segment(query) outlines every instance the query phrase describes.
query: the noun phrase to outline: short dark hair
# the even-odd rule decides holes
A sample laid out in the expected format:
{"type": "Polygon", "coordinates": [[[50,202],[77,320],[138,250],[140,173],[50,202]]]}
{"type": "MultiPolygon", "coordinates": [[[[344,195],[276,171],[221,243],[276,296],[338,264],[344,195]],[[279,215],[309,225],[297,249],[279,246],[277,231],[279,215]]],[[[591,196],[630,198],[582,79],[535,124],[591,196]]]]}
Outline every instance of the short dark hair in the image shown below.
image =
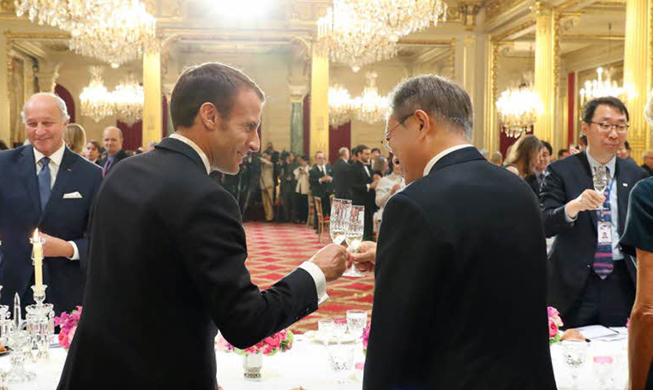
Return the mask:
{"type": "Polygon", "coordinates": [[[628,141],[625,141],[624,144],[625,149],[629,151],[631,151],[631,149],[630,145],[628,141]]]}
{"type": "Polygon", "coordinates": [[[4,150],[8,150],[9,149],[5,142],[2,140],[0,140],[0,151],[4,150]]]}
{"type": "Polygon", "coordinates": [[[541,142],[543,145],[543,147],[547,148],[549,153],[549,155],[553,155],[553,151],[552,146],[549,142],[545,141],[541,141],[541,142]]]}
{"type": "Polygon", "coordinates": [[[358,154],[362,153],[364,150],[369,149],[369,147],[363,144],[360,145],[359,145],[355,148],[356,150],[355,155],[358,156],[358,154]]]}
{"type": "Polygon", "coordinates": [[[592,120],[594,116],[596,110],[598,106],[602,105],[606,105],[614,108],[626,116],[626,120],[629,121],[629,113],[624,103],[619,99],[615,97],[607,96],[593,99],[586,104],[583,110],[583,122],[589,124],[592,120]]]}
{"type": "Polygon", "coordinates": [[[371,152],[376,152],[374,151],[381,153],[381,150],[378,148],[375,148],[371,149],[371,152]]]}
{"type": "Polygon", "coordinates": [[[102,149],[102,148],[98,141],[94,140],[92,140],[87,143],[93,144],[93,146],[97,149],[98,153],[101,153],[102,149]]]}
{"type": "Polygon", "coordinates": [[[567,149],[560,149],[558,152],[558,158],[561,158],[563,154],[568,153],[569,153],[569,150],[567,149]]]}
{"type": "Polygon", "coordinates": [[[239,70],[217,62],[211,62],[185,69],[176,83],[171,96],[170,108],[173,126],[175,130],[179,127],[188,127],[192,126],[201,106],[208,102],[214,104],[222,119],[228,119],[234,104],[235,97],[241,89],[246,88],[253,90],[264,103],[265,99],[264,93],[256,83],[239,70]]]}

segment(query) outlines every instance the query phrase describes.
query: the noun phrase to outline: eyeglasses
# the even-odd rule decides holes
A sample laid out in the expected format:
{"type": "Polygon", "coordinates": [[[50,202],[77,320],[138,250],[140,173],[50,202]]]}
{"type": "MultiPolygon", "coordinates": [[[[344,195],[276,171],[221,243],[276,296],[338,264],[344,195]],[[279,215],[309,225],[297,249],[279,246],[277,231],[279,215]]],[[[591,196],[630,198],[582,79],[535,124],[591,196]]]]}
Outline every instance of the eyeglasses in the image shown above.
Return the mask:
{"type": "Polygon", "coordinates": [[[390,147],[389,142],[392,136],[392,134],[398,127],[403,125],[405,121],[414,115],[414,113],[410,113],[412,114],[409,114],[399,121],[399,123],[391,129],[385,133],[384,137],[381,143],[389,153],[393,153],[391,146],[390,147]]]}
{"type": "Polygon", "coordinates": [[[614,129],[619,133],[626,133],[630,125],[626,124],[613,124],[606,122],[590,122],[591,124],[595,124],[599,127],[602,132],[609,132],[613,130],[614,129]]]}

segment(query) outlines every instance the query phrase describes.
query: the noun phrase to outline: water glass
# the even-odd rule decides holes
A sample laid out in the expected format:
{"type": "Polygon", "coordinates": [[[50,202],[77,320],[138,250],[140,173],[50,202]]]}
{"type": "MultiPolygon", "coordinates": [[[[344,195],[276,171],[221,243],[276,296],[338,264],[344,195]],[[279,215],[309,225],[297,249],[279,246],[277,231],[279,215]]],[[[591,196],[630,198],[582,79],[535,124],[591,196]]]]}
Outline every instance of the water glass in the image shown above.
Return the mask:
{"type": "Polygon", "coordinates": [[[561,342],[565,363],[569,369],[572,379],[572,389],[578,389],[578,378],[583,367],[587,359],[588,347],[586,341],[574,340],[566,340],[561,342]]]}
{"type": "Polygon", "coordinates": [[[318,323],[318,332],[323,343],[327,343],[333,336],[335,332],[335,324],[333,320],[319,320],[318,323]]]}
{"type": "Polygon", "coordinates": [[[367,324],[367,311],[363,310],[347,310],[347,325],[350,332],[356,339],[360,339],[367,324]]]}
{"type": "Polygon", "coordinates": [[[346,383],[346,375],[353,368],[354,352],[354,348],[355,344],[351,343],[330,343],[326,345],[330,367],[334,372],[336,374],[338,383],[342,384],[346,383]]]}

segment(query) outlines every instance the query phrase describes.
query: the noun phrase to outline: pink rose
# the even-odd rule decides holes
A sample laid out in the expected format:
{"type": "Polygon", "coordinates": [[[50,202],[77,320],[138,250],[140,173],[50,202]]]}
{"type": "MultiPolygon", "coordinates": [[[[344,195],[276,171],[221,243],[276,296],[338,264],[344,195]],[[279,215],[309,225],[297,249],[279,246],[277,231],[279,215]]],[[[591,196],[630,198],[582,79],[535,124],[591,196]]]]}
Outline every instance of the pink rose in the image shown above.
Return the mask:
{"type": "Polygon", "coordinates": [[[550,317],[555,316],[559,316],[559,313],[557,309],[549,306],[547,309],[548,311],[548,316],[550,317]]]}
{"type": "Polygon", "coordinates": [[[549,318],[549,336],[550,338],[554,338],[558,333],[558,327],[554,320],[551,318],[549,318]]]}
{"type": "Polygon", "coordinates": [[[280,343],[281,343],[282,339],[279,333],[269,337],[264,340],[266,344],[273,348],[278,348],[280,343]]]}
{"type": "Polygon", "coordinates": [[[265,344],[261,349],[261,353],[265,354],[263,355],[268,355],[273,352],[276,348],[274,348],[270,345],[269,344],[265,344]]]}
{"type": "Polygon", "coordinates": [[[69,330],[68,335],[69,347],[72,342],[74,336],[76,332],[77,326],[76,324],[74,327],[69,330]]]}

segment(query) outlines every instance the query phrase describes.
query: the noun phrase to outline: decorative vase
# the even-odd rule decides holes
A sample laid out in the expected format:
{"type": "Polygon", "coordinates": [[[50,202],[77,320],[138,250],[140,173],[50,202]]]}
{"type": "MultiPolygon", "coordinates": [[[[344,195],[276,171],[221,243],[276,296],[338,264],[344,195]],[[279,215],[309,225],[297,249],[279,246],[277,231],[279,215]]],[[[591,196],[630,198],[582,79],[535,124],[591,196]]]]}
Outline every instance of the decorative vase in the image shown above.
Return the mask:
{"type": "Polygon", "coordinates": [[[244,378],[247,380],[257,381],[261,379],[262,357],[262,353],[257,353],[253,354],[246,354],[243,356],[243,360],[244,378]]]}

